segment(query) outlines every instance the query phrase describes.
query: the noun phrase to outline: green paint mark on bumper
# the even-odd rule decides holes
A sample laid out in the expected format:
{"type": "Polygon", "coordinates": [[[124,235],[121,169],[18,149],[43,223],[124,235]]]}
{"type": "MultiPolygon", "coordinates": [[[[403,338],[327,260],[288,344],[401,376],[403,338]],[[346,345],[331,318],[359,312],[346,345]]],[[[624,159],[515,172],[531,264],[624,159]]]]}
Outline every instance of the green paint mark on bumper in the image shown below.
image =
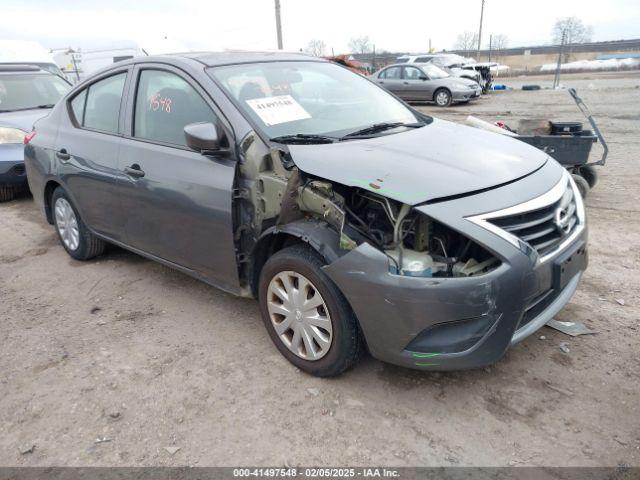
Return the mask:
{"type": "Polygon", "coordinates": [[[431,358],[440,355],[439,353],[424,353],[412,352],[412,356],[415,358],[431,358]]]}
{"type": "Polygon", "coordinates": [[[438,363],[430,363],[420,362],[416,362],[415,365],[418,366],[436,366],[441,365],[438,363]]]}

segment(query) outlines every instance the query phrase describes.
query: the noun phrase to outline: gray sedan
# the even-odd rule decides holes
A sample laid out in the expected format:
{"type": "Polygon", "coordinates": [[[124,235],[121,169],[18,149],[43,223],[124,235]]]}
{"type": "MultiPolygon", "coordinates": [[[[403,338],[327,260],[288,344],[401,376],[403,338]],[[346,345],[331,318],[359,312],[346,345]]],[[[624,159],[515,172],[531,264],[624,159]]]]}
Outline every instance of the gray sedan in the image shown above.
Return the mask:
{"type": "Polygon", "coordinates": [[[396,64],[384,68],[373,75],[372,79],[379,84],[405,101],[422,101],[435,102],[438,106],[445,107],[455,103],[467,102],[480,96],[482,92],[480,85],[476,82],[469,79],[450,76],[447,72],[433,64],[396,64]]]}
{"type": "MultiPolygon", "coordinates": [[[[331,62],[302,54],[250,52],[197,53],[139,58],[118,62],[74,87],[26,137],[24,160],[33,197],[72,259],[88,260],[101,254],[111,242],[240,296],[257,298],[265,327],[279,351],[299,369],[317,376],[337,375],[354,364],[366,349],[380,360],[423,370],[450,370],[485,366],[500,359],[507,349],[545,325],[571,298],[587,265],[587,229],[583,201],[570,174],[542,151],[513,138],[429,117],[407,106],[369,80],[331,62]]],[[[238,363],[269,361],[257,356],[253,332],[235,349],[238,363]]]]}

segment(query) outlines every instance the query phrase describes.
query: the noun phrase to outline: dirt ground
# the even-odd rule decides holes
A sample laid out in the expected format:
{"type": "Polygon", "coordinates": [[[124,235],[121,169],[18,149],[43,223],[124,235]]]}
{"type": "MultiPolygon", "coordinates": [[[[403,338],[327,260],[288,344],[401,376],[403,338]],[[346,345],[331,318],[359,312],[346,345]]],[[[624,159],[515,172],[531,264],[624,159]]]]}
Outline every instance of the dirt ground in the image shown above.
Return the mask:
{"type": "MultiPolygon", "coordinates": [[[[557,319],[581,321],[598,334],[572,338],[546,327],[510,351],[492,368],[454,373],[423,373],[387,365],[369,357],[341,377],[324,381],[298,371],[278,353],[264,330],[256,302],[234,297],[136,255],[114,248],[101,258],[84,263],[73,260],[65,252],[29,197],[0,205],[0,465],[108,466],[113,465],[255,465],[410,466],[433,465],[556,465],[589,466],[640,465],[640,125],[640,74],[564,76],[563,84],[576,87],[597,117],[611,148],[609,161],[587,201],[590,229],[590,266],[576,295],[557,319]],[[567,342],[569,353],[561,351],[560,342],[567,342]]],[[[581,117],[566,91],[511,91],[494,93],[470,105],[448,108],[420,107],[436,116],[461,121],[470,113],[489,120],[542,116],[575,121],[581,117]]],[[[507,84],[518,88],[523,83],[551,84],[550,77],[507,80],[507,84]]]]}

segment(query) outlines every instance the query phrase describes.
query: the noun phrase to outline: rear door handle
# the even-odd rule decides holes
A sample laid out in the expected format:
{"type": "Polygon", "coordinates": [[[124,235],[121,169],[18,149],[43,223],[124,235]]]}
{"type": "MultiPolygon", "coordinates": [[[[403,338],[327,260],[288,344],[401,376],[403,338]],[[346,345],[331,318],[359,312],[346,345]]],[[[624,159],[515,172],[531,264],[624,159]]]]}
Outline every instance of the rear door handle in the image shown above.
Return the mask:
{"type": "Polygon", "coordinates": [[[67,153],[66,149],[61,149],[60,151],[56,152],[56,157],[62,161],[66,161],[70,160],[71,156],[71,155],[67,153]]]}
{"type": "Polygon", "coordinates": [[[405,82],[407,81],[403,82],[405,86],[406,85],[409,85],[409,82],[405,82]]]}
{"type": "Polygon", "coordinates": [[[132,165],[124,168],[124,172],[128,175],[132,177],[140,178],[145,176],[145,173],[138,164],[134,164],[132,165]]]}

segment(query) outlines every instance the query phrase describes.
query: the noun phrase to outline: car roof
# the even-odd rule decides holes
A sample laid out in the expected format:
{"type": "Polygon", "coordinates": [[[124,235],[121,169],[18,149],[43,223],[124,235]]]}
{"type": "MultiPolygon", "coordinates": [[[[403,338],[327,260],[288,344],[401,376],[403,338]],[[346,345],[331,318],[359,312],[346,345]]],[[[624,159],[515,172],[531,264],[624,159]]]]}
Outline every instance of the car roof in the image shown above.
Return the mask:
{"type": "Polygon", "coordinates": [[[41,68],[35,65],[24,64],[8,63],[0,63],[0,73],[14,73],[18,72],[23,73],[36,73],[40,72],[45,73],[41,68]]]}
{"type": "Polygon", "coordinates": [[[224,52],[194,52],[170,54],[169,57],[181,57],[195,60],[209,67],[214,66],[247,63],[272,62],[281,61],[315,61],[328,62],[328,60],[302,53],[294,52],[270,51],[226,51],[224,52]]]}

